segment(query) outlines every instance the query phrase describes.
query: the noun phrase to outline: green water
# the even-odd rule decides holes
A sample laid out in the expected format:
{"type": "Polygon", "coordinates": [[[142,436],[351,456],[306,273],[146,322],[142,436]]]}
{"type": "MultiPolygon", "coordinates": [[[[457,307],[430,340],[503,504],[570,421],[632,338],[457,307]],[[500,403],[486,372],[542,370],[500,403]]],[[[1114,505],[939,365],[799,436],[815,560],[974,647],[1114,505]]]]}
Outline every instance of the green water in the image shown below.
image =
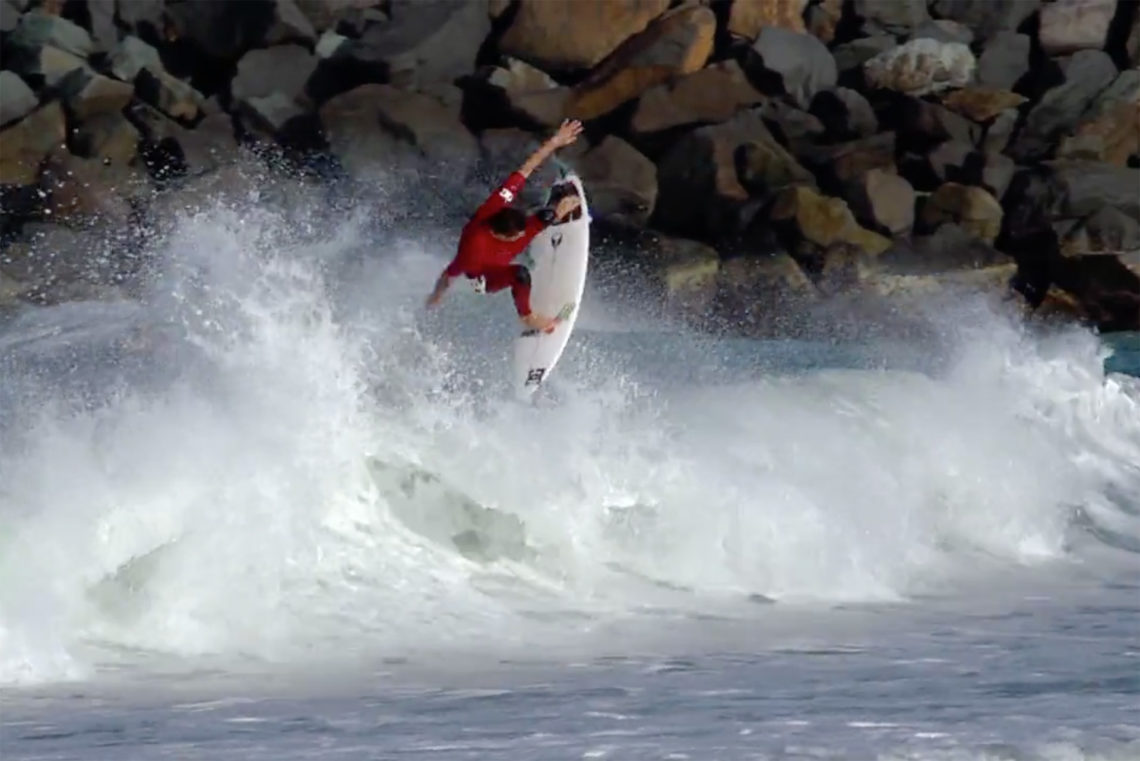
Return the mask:
{"type": "Polygon", "coordinates": [[[1113,355],[1107,359],[1105,364],[1107,372],[1118,372],[1140,377],[1140,332],[1128,332],[1111,334],[1104,336],[1104,343],[1113,349],[1113,355]]]}

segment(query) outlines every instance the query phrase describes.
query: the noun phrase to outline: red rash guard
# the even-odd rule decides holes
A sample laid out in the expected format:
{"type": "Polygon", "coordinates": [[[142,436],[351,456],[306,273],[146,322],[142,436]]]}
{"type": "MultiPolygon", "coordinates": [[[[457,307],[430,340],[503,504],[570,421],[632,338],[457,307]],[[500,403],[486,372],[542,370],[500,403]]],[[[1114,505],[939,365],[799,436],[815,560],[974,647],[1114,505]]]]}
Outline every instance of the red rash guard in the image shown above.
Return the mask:
{"type": "Polygon", "coordinates": [[[514,201],[525,184],[525,176],[515,171],[478,209],[464,227],[459,241],[457,254],[445,271],[448,277],[484,278],[486,291],[494,292],[510,286],[518,314],[524,317],[530,313],[530,289],[529,274],[523,266],[511,265],[511,261],[526,248],[534,237],[545,228],[544,224],[535,214],[528,217],[524,234],[516,240],[504,241],[493,236],[487,224],[488,218],[514,201]]]}

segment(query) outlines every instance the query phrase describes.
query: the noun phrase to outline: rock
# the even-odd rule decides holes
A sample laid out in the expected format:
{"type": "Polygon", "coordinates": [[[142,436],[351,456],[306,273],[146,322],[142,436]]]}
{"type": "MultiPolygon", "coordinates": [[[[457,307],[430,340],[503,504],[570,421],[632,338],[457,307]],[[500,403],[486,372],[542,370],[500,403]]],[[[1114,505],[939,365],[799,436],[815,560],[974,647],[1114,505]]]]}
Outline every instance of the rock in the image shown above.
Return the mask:
{"type": "Polygon", "coordinates": [[[1109,28],[1116,11],[1117,0],[1056,0],[1042,5],[1038,38],[1042,48],[1047,55],[1066,54],[1088,49],[1097,50],[1105,46],[1109,28]]]}
{"type": "Polygon", "coordinates": [[[19,76],[9,71],[0,71],[0,128],[24,117],[38,106],[39,102],[33,91],[24,82],[19,76]]]}
{"type": "Polygon", "coordinates": [[[50,195],[49,212],[54,221],[80,227],[88,227],[98,224],[121,230],[126,229],[130,222],[132,209],[127,197],[138,192],[138,188],[145,180],[124,165],[104,164],[101,160],[80,158],[58,149],[45,162],[39,178],[40,187],[50,195]]]}
{"type": "Polygon", "coordinates": [[[953,223],[943,223],[931,235],[914,236],[912,244],[896,244],[878,258],[878,263],[884,271],[898,274],[923,275],[958,270],[973,270],[1009,264],[1009,258],[990,245],[953,223]]]}
{"type": "Polygon", "coordinates": [[[557,82],[543,71],[523,61],[517,59],[507,58],[502,65],[493,69],[488,78],[488,83],[507,92],[530,92],[554,89],[559,86],[557,82]]]}
{"type": "Polygon", "coordinates": [[[925,0],[854,0],[853,7],[855,15],[865,20],[865,27],[869,23],[872,31],[884,31],[890,34],[906,34],[930,19],[925,0]]]}
{"type": "Polygon", "coordinates": [[[846,196],[858,222],[869,229],[893,236],[909,234],[914,222],[915,204],[915,190],[907,180],[892,172],[881,168],[873,168],[859,176],[852,182],[846,196]]]}
{"type": "Polygon", "coordinates": [[[97,115],[108,113],[119,113],[130,101],[134,94],[134,88],[130,85],[86,70],[76,70],[62,81],[60,85],[61,95],[69,115],[81,123],[97,115]]]}
{"type": "Polygon", "coordinates": [[[806,108],[816,93],[835,86],[838,75],[835,61],[830,52],[819,40],[805,33],[798,33],[775,27],[766,27],[761,32],[752,46],[746,61],[746,69],[753,81],[762,91],[774,94],[788,93],[801,107],[806,108]]]}
{"type": "Polygon", "coordinates": [[[133,82],[140,71],[145,68],[149,68],[153,72],[165,72],[158,51],[153,47],[134,36],[127,36],[121,40],[110,55],[110,70],[115,77],[126,82],[133,82]]]}
{"type": "Polygon", "coordinates": [[[807,31],[811,34],[827,44],[832,43],[836,36],[839,25],[843,18],[843,0],[822,0],[816,4],[811,5],[807,12],[807,31]]]}
{"type": "Polygon", "coordinates": [[[386,97],[386,89],[381,85],[370,84],[361,86],[332,98],[321,107],[319,113],[323,131],[332,154],[338,158],[348,173],[358,180],[370,179],[378,174],[391,157],[399,152],[400,148],[395,138],[389,133],[380,129],[378,104],[381,98],[386,97]]]}
{"type": "Polygon", "coordinates": [[[333,27],[340,17],[352,11],[366,9],[376,5],[377,0],[296,0],[297,7],[317,32],[323,32],[333,27]]]}
{"type": "Polygon", "coordinates": [[[1046,163],[1057,189],[1058,196],[1056,214],[1063,218],[1075,218],[1084,217],[1106,207],[1113,207],[1136,219],[1140,219],[1140,193],[1136,193],[1140,185],[1140,169],[1118,167],[1099,162],[1059,160],[1046,163]]]}
{"type": "Polygon", "coordinates": [[[969,45],[973,42],[974,36],[973,32],[967,27],[954,21],[943,19],[925,21],[914,28],[914,31],[910,33],[908,40],[924,38],[930,38],[942,42],[954,42],[969,45]]]}
{"type": "Polygon", "coordinates": [[[771,191],[790,183],[810,181],[810,176],[774,139],[758,116],[749,112],[742,112],[728,122],[699,128],[681,137],[658,164],[659,193],[654,220],[661,229],[695,237],[716,237],[734,232],[739,223],[739,211],[749,200],[749,193],[741,181],[737,166],[747,158],[753,159],[748,167],[752,184],[764,183],[771,191]],[[757,147],[747,156],[749,144],[757,147]],[[769,166],[759,166],[765,158],[769,166]]]}
{"type": "Polygon", "coordinates": [[[18,26],[21,13],[21,9],[16,4],[14,0],[0,0],[0,34],[5,34],[13,30],[18,26]]]}
{"type": "MultiPolygon", "coordinates": [[[[871,255],[877,255],[889,248],[891,244],[890,240],[858,225],[848,206],[842,199],[823,196],[804,184],[787,188],[781,192],[771,210],[770,217],[773,221],[794,232],[795,236],[816,249],[825,249],[837,243],[848,243],[871,255]]],[[[807,254],[802,245],[796,245],[796,251],[802,256],[807,254]]]]}
{"type": "Polygon", "coordinates": [[[816,176],[825,192],[840,196],[847,186],[872,169],[882,169],[893,172],[895,167],[896,137],[894,133],[889,132],[833,146],[818,148],[803,157],[805,163],[816,176]]]}
{"type": "Polygon", "coordinates": [[[702,318],[714,304],[717,293],[717,277],[720,267],[720,258],[716,249],[697,241],[659,236],[652,265],[658,274],[658,287],[663,291],[666,308],[675,313],[692,318],[702,318]]]}
{"type": "Polygon", "coordinates": [[[0,131],[0,143],[5,147],[0,153],[0,185],[32,185],[36,183],[40,164],[49,153],[63,145],[66,135],[63,109],[58,102],[53,102],[32,112],[22,120],[0,131]]]}
{"type": "Polygon", "coordinates": [[[834,50],[834,57],[838,71],[842,73],[855,69],[861,69],[866,62],[883,53],[897,48],[898,44],[894,37],[888,36],[875,36],[854,40],[837,46],[834,50]]]}
{"type": "Polygon", "coordinates": [[[499,42],[500,52],[525,60],[547,71],[561,71],[593,68],[627,39],[645,29],[651,21],[665,12],[670,4],[669,0],[519,0],[517,12],[499,42]]]}
{"type": "Polygon", "coordinates": [[[727,30],[730,35],[749,41],[754,41],[764,27],[777,27],[800,33],[806,32],[803,15],[807,0],[732,0],[728,11],[727,30]]]}
{"type": "Polygon", "coordinates": [[[38,10],[22,15],[17,27],[8,35],[7,44],[10,48],[10,54],[20,57],[26,56],[33,57],[44,47],[51,47],[84,59],[93,52],[93,45],[88,32],[76,24],[58,15],[51,15],[38,10]]]}
{"type": "MultiPolygon", "coordinates": [[[[380,126],[400,140],[412,145],[424,156],[447,163],[474,161],[478,154],[478,143],[460,121],[458,100],[450,104],[441,98],[422,93],[403,90],[382,84],[375,92],[377,98],[376,111],[380,126]]],[[[322,119],[326,112],[322,109],[322,119]]]]}
{"type": "Polygon", "coordinates": [[[128,34],[145,37],[152,39],[168,39],[164,22],[164,12],[165,0],[116,0],[116,11],[120,25],[126,29],[128,34]]]}
{"type": "Polygon", "coordinates": [[[942,182],[951,182],[967,185],[975,185],[984,188],[1000,200],[1008,188],[1016,169],[1015,163],[1003,154],[982,152],[970,145],[955,141],[947,141],[930,154],[930,162],[933,173],[942,182]]]}
{"type": "Polygon", "coordinates": [[[342,46],[349,42],[349,38],[336,33],[330,30],[323,33],[315,46],[314,53],[319,59],[325,59],[332,58],[337,55],[342,46]]]}
{"type": "Polygon", "coordinates": [[[295,100],[280,92],[273,92],[268,95],[243,98],[239,105],[238,112],[244,118],[243,122],[256,131],[279,140],[283,139],[292,122],[303,117],[305,113],[295,100]]]}
{"type": "Polygon", "coordinates": [[[1017,124],[1019,113],[1015,110],[1004,111],[985,127],[984,135],[980,142],[980,146],[986,151],[993,153],[1003,153],[1008,145],[1010,139],[1017,124]]]}
{"type": "Polygon", "coordinates": [[[990,244],[994,242],[1001,230],[1003,211],[1001,205],[990,193],[979,187],[947,182],[940,187],[927,201],[922,210],[921,221],[932,230],[946,222],[954,222],[973,236],[990,244]]]}
{"type": "Polygon", "coordinates": [[[933,0],[930,7],[932,12],[936,17],[956,21],[970,28],[978,39],[987,39],[997,33],[1015,30],[1027,19],[1037,11],[1041,4],[1039,0],[933,0]]]}
{"type": "Polygon", "coordinates": [[[988,40],[979,59],[976,72],[979,85],[1001,89],[1010,90],[1029,71],[1031,42],[1029,36],[1010,32],[999,32],[988,40]]]}
{"type": "Polygon", "coordinates": [[[89,70],[83,58],[50,46],[45,46],[27,55],[12,55],[11,68],[22,75],[37,89],[45,88],[49,89],[54,88],[67,76],[77,70],[89,70]]]}
{"type": "Polygon", "coordinates": [[[942,99],[942,103],[953,111],[979,123],[985,123],[995,118],[1008,109],[1014,109],[1027,101],[1026,97],[1007,90],[977,86],[954,91],[942,99]]]}
{"type": "Polygon", "coordinates": [[[155,109],[141,103],[134,103],[129,110],[133,121],[143,133],[148,144],[159,147],[166,152],[172,166],[157,168],[150,162],[152,174],[197,175],[220,168],[224,163],[230,162],[238,146],[235,138],[233,120],[230,115],[221,113],[208,115],[192,128],[187,128],[163,115],[155,109]]]}
{"type": "Polygon", "coordinates": [[[781,100],[769,99],[751,111],[760,117],[779,143],[789,149],[799,159],[815,150],[818,142],[822,140],[825,130],[818,118],[811,114],[781,100]]]}
{"type": "Polygon", "coordinates": [[[436,82],[450,82],[473,70],[478,50],[490,31],[490,21],[485,4],[463,0],[390,0],[391,22],[370,26],[359,39],[351,41],[337,52],[368,67],[376,66],[385,70],[391,82],[399,86],[410,86],[436,82]]]}
{"type": "Polygon", "coordinates": [[[68,143],[70,151],[77,156],[96,159],[107,165],[127,166],[133,162],[138,152],[140,133],[122,113],[102,113],[89,118],[81,125],[72,130],[68,143]]]}
{"type": "Polygon", "coordinates": [[[1136,102],[1124,102],[1077,127],[1074,135],[1064,138],[1057,152],[1057,158],[1101,161],[1123,167],[1140,155],[1140,103],[1136,102]]]}
{"type": "Polygon", "coordinates": [[[969,83],[974,73],[975,59],[969,47],[960,43],[944,43],[928,38],[920,38],[875,56],[866,62],[863,68],[866,79],[873,86],[918,96],[964,86],[969,83]]]}
{"type": "Polygon", "coordinates": [[[657,196],[657,168],[652,162],[623,140],[612,135],[606,137],[601,143],[567,162],[573,166],[589,189],[590,211],[593,217],[600,220],[615,221],[641,226],[646,224],[653,212],[657,196]]]}
{"type": "Polygon", "coordinates": [[[650,89],[641,97],[631,120],[630,128],[634,134],[647,134],[682,126],[728,121],[742,108],[763,102],[765,97],[750,84],[736,60],[729,60],[712,64],[700,70],[650,89]]]}
{"type": "Polygon", "coordinates": [[[794,183],[815,184],[812,176],[795,162],[775,140],[764,140],[741,144],[736,153],[735,160],[738,180],[752,198],[766,199],[781,188],[794,183]]]}
{"type": "Polygon", "coordinates": [[[116,0],[88,0],[87,7],[90,18],[90,27],[94,49],[103,52],[112,50],[117,44],[119,37],[118,30],[115,23],[116,0]]]}
{"type": "Polygon", "coordinates": [[[575,88],[566,109],[568,116],[585,120],[602,116],[624,103],[639,96],[647,90],[670,79],[700,70],[705,64],[713,50],[713,40],[716,29],[716,18],[710,9],[699,6],[684,6],[658,17],[643,31],[623,43],[584,81],[575,88]]]}
{"type": "Polygon", "coordinates": [[[1046,91],[1028,114],[1021,132],[1010,148],[1011,156],[1022,163],[1046,157],[1063,133],[1075,127],[1081,116],[1100,92],[1110,85],[1118,73],[1110,57],[1101,51],[1084,50],[1074,54],[1063,66],[1064,82],[1046,91]]]}
{"type": "Polygon", "coordinates": [[[901,142],[915,150],[926,150],[946,140],[951,139],[977,145],[982,133],[980,127],[971,121],[938,104],[924,100],[907,98],[901,103],[894,121],[901,142]]]}
{"type": "Polygon", "coordinates": [[[310,47],[314,44],[317,38],[317,34],[312,24],[298,6],[294,0],[276,0],[272,25],[265,36],[264,43],[271,46],[292,42],[297,42],[310,47]]]}
{"type": "Polygon", "coordinates": [[[809,111],[818,118],[825,129],[826,140],[838,142],[874,135],[878,130],[878,121],[872,108],[866,99],[855,90],[841,87],[820,92],[812,99],[809,111]]]}
{"type": "Polygon", "coordinates": [[[1093,254],[1085,256],[1072,256],[1060,259],[1053,267],[1052,272],[1055,284],[1076,298],[1083,313],[1103,332],[1123,330],[1134,331],[1140,328],[1140,257],[1133,255],[1122,257],[1093,254]]]}
{"type": "Polygon", "coordinates": [[[204,103],[204,97],[189,84],[163,71],[155,72],[148,68],[143,68],[135,78],[135,87],[138,97],[145,102],[156,107],[161,111],[171,117],[186,122],[191,122],[198,118],[204,103]]]}
{"type": "Polygon", "coordinates": [[[532,124],[542,128],[554,128],[566,117],[572,92],[570,88],[564,87],[558,87],[550,90],[510,94],[510,103],[514,111],[532,124]]]}
{"type": "Polygon", "coordinates": [[[1068,256],[1093,253],[1134,253],[1140,251],[1140,222],[1112,207],[1104,207],[1083,219],[1064,236],[1060,248],[1062,254],[1068,256]]]}
{"type": "Polygon", "coordinates": [[[736,325],[747,327],[754,331],[787,335],[787,326],[778,324],[797,309],[818,300],[819,292],[805,272],[787,252],[777,250],[753,255],[735,257],[722,262],[717,277],[717,309],[736,325]]]}
{"type": "MultiPolygon", "coordinates": [[[[242,3],[214,2],[165,2],[161,8],[162,25],[158,30],[166,41],[171,42],[177,40],[190,43],[207,58],[227,62],[235,61],[246,51],[263,43],[266,33],[274,24],[277,4],[271,0],[256,0],[242,3]]],[[[147,34],[135,32],[137,36],[145,38],[147,34]]]]}
{"type": "Polygon", "coordinates": [[[236,76],[231,82],[231,93],[236,102],[245,102],[259,98],[263,99],[278,94],[291,102],[304,93],[305,87],[316,68],[317,58],[300,45],[283,45],[264,49],[253,50],[245,54],[238,63],[236,76]]]}

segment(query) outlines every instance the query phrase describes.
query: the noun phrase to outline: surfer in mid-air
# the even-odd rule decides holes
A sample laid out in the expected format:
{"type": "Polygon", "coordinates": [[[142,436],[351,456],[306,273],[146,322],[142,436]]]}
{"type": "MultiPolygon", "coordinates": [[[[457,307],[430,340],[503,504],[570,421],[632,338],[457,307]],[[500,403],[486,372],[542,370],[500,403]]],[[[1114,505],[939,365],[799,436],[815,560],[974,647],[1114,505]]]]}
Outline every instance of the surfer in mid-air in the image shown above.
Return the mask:
{"type": "Polygon", "coordinates": [[[525,266],[511,263],[529,244],[534,237],[549,225],[563,220],[581,204],[577,196],[567,196],[560,199],[553,208],[542,208],[531,215],[512,206],[532,172],[559,149],[575,142],[582,130],[580,121],[563,121],[558,131],[527,159],[476,211],[463,228],[455,257],[440,275],[427,301],[428,308],[438,304],[454,279],[462,275],[472,280],[478,293],[492,293],[510,287],[516,309],[521,320],[530,329],[551,332],[557,325],[560,318],[534,313],[530,309],[531,274],[525,266]]]}

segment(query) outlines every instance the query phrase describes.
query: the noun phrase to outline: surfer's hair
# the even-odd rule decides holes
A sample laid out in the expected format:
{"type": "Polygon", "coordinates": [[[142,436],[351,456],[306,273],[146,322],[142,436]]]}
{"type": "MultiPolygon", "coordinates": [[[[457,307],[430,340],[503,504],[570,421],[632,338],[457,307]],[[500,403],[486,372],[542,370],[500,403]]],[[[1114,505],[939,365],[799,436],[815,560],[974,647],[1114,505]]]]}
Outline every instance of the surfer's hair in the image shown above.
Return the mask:
{"type": "Polygon", "coordinates": [[[487,223],[493,234],[504,237],[513,237],[525,231],[527,223],[527,215],[521,210],[511,207],[506,207],[496,212],[488,218],[487,223]]]}

